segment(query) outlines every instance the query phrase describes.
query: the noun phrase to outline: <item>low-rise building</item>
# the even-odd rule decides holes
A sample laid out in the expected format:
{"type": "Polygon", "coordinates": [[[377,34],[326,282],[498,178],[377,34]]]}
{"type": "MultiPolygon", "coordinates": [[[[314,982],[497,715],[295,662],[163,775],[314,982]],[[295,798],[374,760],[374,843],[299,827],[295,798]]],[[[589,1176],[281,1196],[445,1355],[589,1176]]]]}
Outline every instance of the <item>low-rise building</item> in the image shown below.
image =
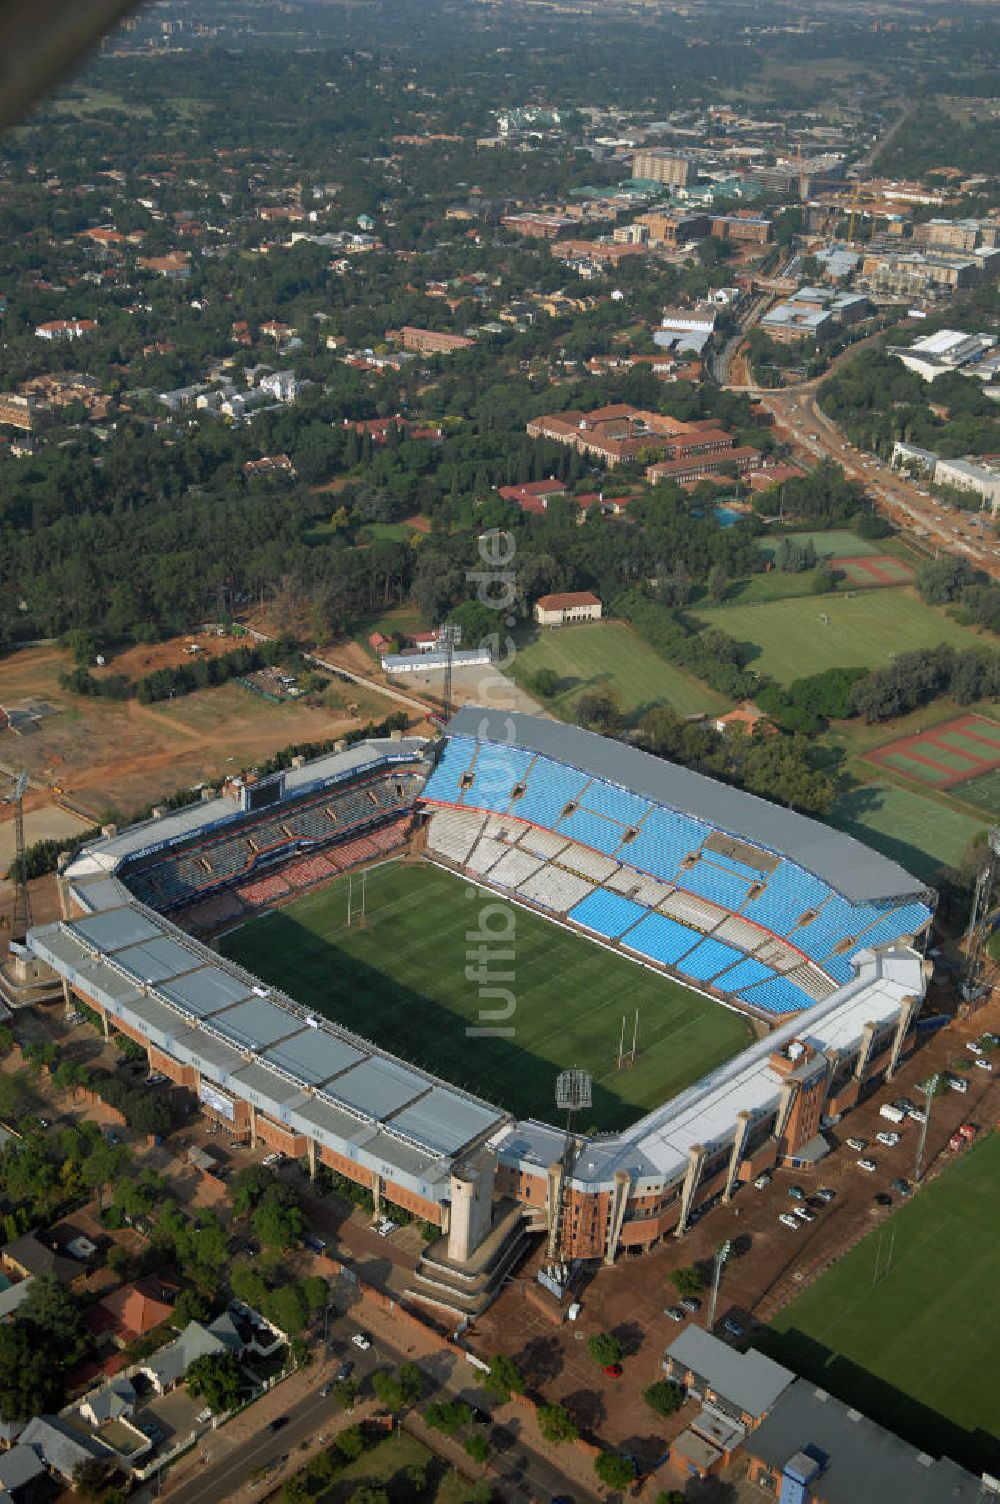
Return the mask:
{"type": "Polygon", "coordinates": [[[545,626],[561,626],[578,622],[599,620],[602,615],[602,603],[599,597],[589,591],[548,594],[536,600],[533,613],[536,623],[545,626]]]}
{"type": "Polygon", "coordinates": [[[776,1397],[766,1417],[746,1440],[750,1478],[766,1497],[804,1504],[885,1504],[889,1501],[911,1504],[981,1504],[985,1494],[981,1480],[947,1458],[936,1459],[912,1446],[804,1378],[798,1378],[776,1397]]]}
{"type": "Polygon", "coordinates": [[[971,334],[959,330],[943,329],[915,341],[909,346],[888,346],[887,353],[897,358],[910,370],[932,383],[938,376],[956,371],[966,374],[977,374],[977,366],[998,344],[997,336],[985,333],[971,334]]]}
{"type": "Polygon", "coordinates": [[[763,245],[770,241],[772,232],[772,220],[763,216],[748,212],[731,215],[713,216],[710,225],[711,237],[729,241],[763,245]]]}
{"type": "Polygon", "coordinates": [[[973,493],[981,498],[984,503],[990,506],[995,516],[1000,508],[1000,467],[994,467],[971,458],[946,459],[939,457],[934,472],[933,480],[935,484],[973,493]]]}
{"type": "Polygon", "coordinates": [[[688,1325],[666,1351],[662,1365],[666,1377],[685,1388],[688,1393],[751,1432],[760,1425],[795,1378],[792,1371],[753,1349],[742,1353],[698,1326],[688,1325]]]}
{"type": "Polygon", "coordinates": [[[678,353],[691,352],[700,355],[713,333],[719,309],[717,305],[710,303],[700,303],[689,309],[664,309],[659,327],[653,334],[654,341],[659,347],[671,349],[678,353]]]}
{"type": "Polygon", "coordinates": [[[455,351],[469,348],[474,344],[474,340],[466,336],[420,328],[413,326],[405,326],[401,332],[403,349],[423,354],[447,354],[455,351]]]}
{"type": "Polygon", "coordinates": [[[828,337],[838,328],[852,324],[870,315],[872,308],[868,298],[860,294],[840,293],[825,287],[805,286],[800,288],[786,300],[776,305],[763,316],[759,327],[778,343],[793,343],[805,338],[820,340],[828,337]]]}
{"type": "Polygon", "coordinates": [[[99,326],[95,320],[73,318],[49,321],[37,325],[34,330],[35,336],[49,341],[62,340],[70,340],[84,337],[96,331],[99,326]]]}

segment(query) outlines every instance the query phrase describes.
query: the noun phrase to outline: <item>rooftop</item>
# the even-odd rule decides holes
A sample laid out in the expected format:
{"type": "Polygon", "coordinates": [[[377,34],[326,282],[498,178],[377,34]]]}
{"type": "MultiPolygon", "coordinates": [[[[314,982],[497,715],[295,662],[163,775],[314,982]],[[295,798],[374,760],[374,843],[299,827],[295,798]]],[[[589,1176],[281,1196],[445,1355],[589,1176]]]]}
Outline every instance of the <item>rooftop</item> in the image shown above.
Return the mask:
{"type": "Polygon", "coordinates": [[[697,1374],[721,1398],[727,1401],[741,1412],[756,1418],[767,1414],[780,1396],[796,1377],[791,1371],[752,1348],[743,1354],[696,1325],[689,1325],[666,1350],[666,1356],[679,1367],[697,1374]]]}

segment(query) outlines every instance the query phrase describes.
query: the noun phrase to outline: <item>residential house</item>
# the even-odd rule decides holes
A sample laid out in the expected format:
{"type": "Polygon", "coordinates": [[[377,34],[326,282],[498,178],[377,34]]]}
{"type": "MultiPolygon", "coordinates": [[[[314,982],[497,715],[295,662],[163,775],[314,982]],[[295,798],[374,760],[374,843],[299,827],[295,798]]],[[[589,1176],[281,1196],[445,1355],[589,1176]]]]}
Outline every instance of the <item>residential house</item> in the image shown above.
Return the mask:
{"type": "Polygon", "coordinates": [[[118,1458],[115,1452],[97,1439],[76,1431],[59,1416],[39,1416],[29,1421],[18,1437],[20,1446],[32,1448],[45,1464],[49,1471],[70,1487],[74,1485],[78,1468],[93,1460],[117,1464],[118,1458]]]}
{"type": "Polygon", "coordinates": [[[73,318],[49,321],[37,325],[34,330],[35,336],[50,341],[80,338],[94,332],[99,326],[95,320],[73,318]]]}
{"type": "Polygon", "coordinates": [[[47,1485],[48,1471],[45,1462],[35,1447],[18,1443],[0,1457],[0,1501],[4,1504],[32,1504],[44,1494],[50,1493],[47,1485]]]}
{"type": "Polygon", "coordinates": [[[170,1319],[173,1307],[156,1295],[147,1284],[136,1283],[123,1286],[111,1292],[98,1301],[88,1314],[88,1326],[95,1336],[108,1337],[119,1347],[126,1347],[170,1319]]]}
{"type": "Polygon", "coordinates": [[[727,734],[738,727],[748,736],[759,730],[764,735],[775,735],[776,728],[770,723],[756,704],[751,701],[744,701],[731,711],[715,719],[713,723],[714,729],[721,734],[727,734]]]}
{"type": "Polygon", "coordinates": [[[188,1368],[196,1358],[208,1355],[218,1355],[230,1350],[230,1345],[217,1334],[197,1321],[190,1321],[175,1341],[160,1349],[142,1362],[139,1372],[146,1377],[157,1394],[167,1393],[181,1383],[188,1368]]]}
{"type": "Polygon", "coordinates": [[[68,1284],[82,1273],[79,1264],[64,1256],[41,1240],[35,1232],[24,1235],[0,1248],[0,1268],[9,1276],[24,1280],[42,1275],[53,1275],[63,1284],[68,1284]]]}
{"type": "Polygon", "coordinates": [[[561,626],[578,622],[601,620],[602,603],[599,597],[590,591],[547,594],[537,599],[533,609],[535,621],[542,626],[561,626]]]}
{"type": "Polygon", "coordinates": [[[139,267],[157,274],[169,280],[186,280],[191,276],[190,252],[172,251],[162,256],[146,257],[139,257],[137,263],[139,267]]]}
{"type": "Polygon", "coordinates": [[[544,513],[550,500],[554,497],[567,495],[567,487],[561,482],[551,477],[550,479],[499,487],[498,493],[503,499],[514,502],[523,511],[540,515],[544,513]]]}
{"type": "Polygon", "coordinates": [[[98,1388],[93,1390],[77,1403],[77,1413],[93,1428],[98,1429],[112,1421],[128,1417],[134,1414],[137,1398],[136,1391],[130,1379],[120,1375],[98,1388]]]}
{"type": "Polygon", "coordinates": [[[410,326],[404,326],[400,333],[404,350],[425,354],[445,354],[472,347],[474,339],[464,336],[410,326]]]}

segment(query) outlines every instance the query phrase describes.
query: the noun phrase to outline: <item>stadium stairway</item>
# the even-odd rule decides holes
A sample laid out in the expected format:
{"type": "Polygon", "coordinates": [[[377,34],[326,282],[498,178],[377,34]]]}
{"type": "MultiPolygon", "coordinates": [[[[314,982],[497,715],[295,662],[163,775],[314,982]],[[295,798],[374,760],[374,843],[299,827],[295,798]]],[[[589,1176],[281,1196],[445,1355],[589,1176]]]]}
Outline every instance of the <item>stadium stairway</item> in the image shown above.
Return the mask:
{"type": "Polygon", "coordinates": [[[448,1259],[448,1236],[440,1237],[422,1252],[411,1286],[404,1292],[406,1297],[460,1318],[480,1316],[496,1297],[504,1279],[529,1251],[533,1238],[547,1231],[536,1210],[504,1197],[495,1205],[493,1229],[466,1264],[457,1264],[448,1259]]]}

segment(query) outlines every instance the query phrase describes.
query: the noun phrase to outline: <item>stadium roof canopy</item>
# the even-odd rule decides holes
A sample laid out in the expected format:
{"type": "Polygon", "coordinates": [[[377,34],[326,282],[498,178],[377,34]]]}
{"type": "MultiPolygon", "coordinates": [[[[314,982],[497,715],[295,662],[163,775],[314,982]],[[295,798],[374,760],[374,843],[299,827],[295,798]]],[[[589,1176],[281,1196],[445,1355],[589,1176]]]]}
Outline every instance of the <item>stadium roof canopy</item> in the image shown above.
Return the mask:
{"type": "Polygon", "coordinates": [[[616,784],[658,803],[700,818],[719,829],[765,850],[789,857],[854,902],[925,892],[927,886],[899,865],[851,837],[810,818],[613,739],[569,725],[519,713],[466,705],[448,722],[447,734],[523,748],[616,784]]]}

